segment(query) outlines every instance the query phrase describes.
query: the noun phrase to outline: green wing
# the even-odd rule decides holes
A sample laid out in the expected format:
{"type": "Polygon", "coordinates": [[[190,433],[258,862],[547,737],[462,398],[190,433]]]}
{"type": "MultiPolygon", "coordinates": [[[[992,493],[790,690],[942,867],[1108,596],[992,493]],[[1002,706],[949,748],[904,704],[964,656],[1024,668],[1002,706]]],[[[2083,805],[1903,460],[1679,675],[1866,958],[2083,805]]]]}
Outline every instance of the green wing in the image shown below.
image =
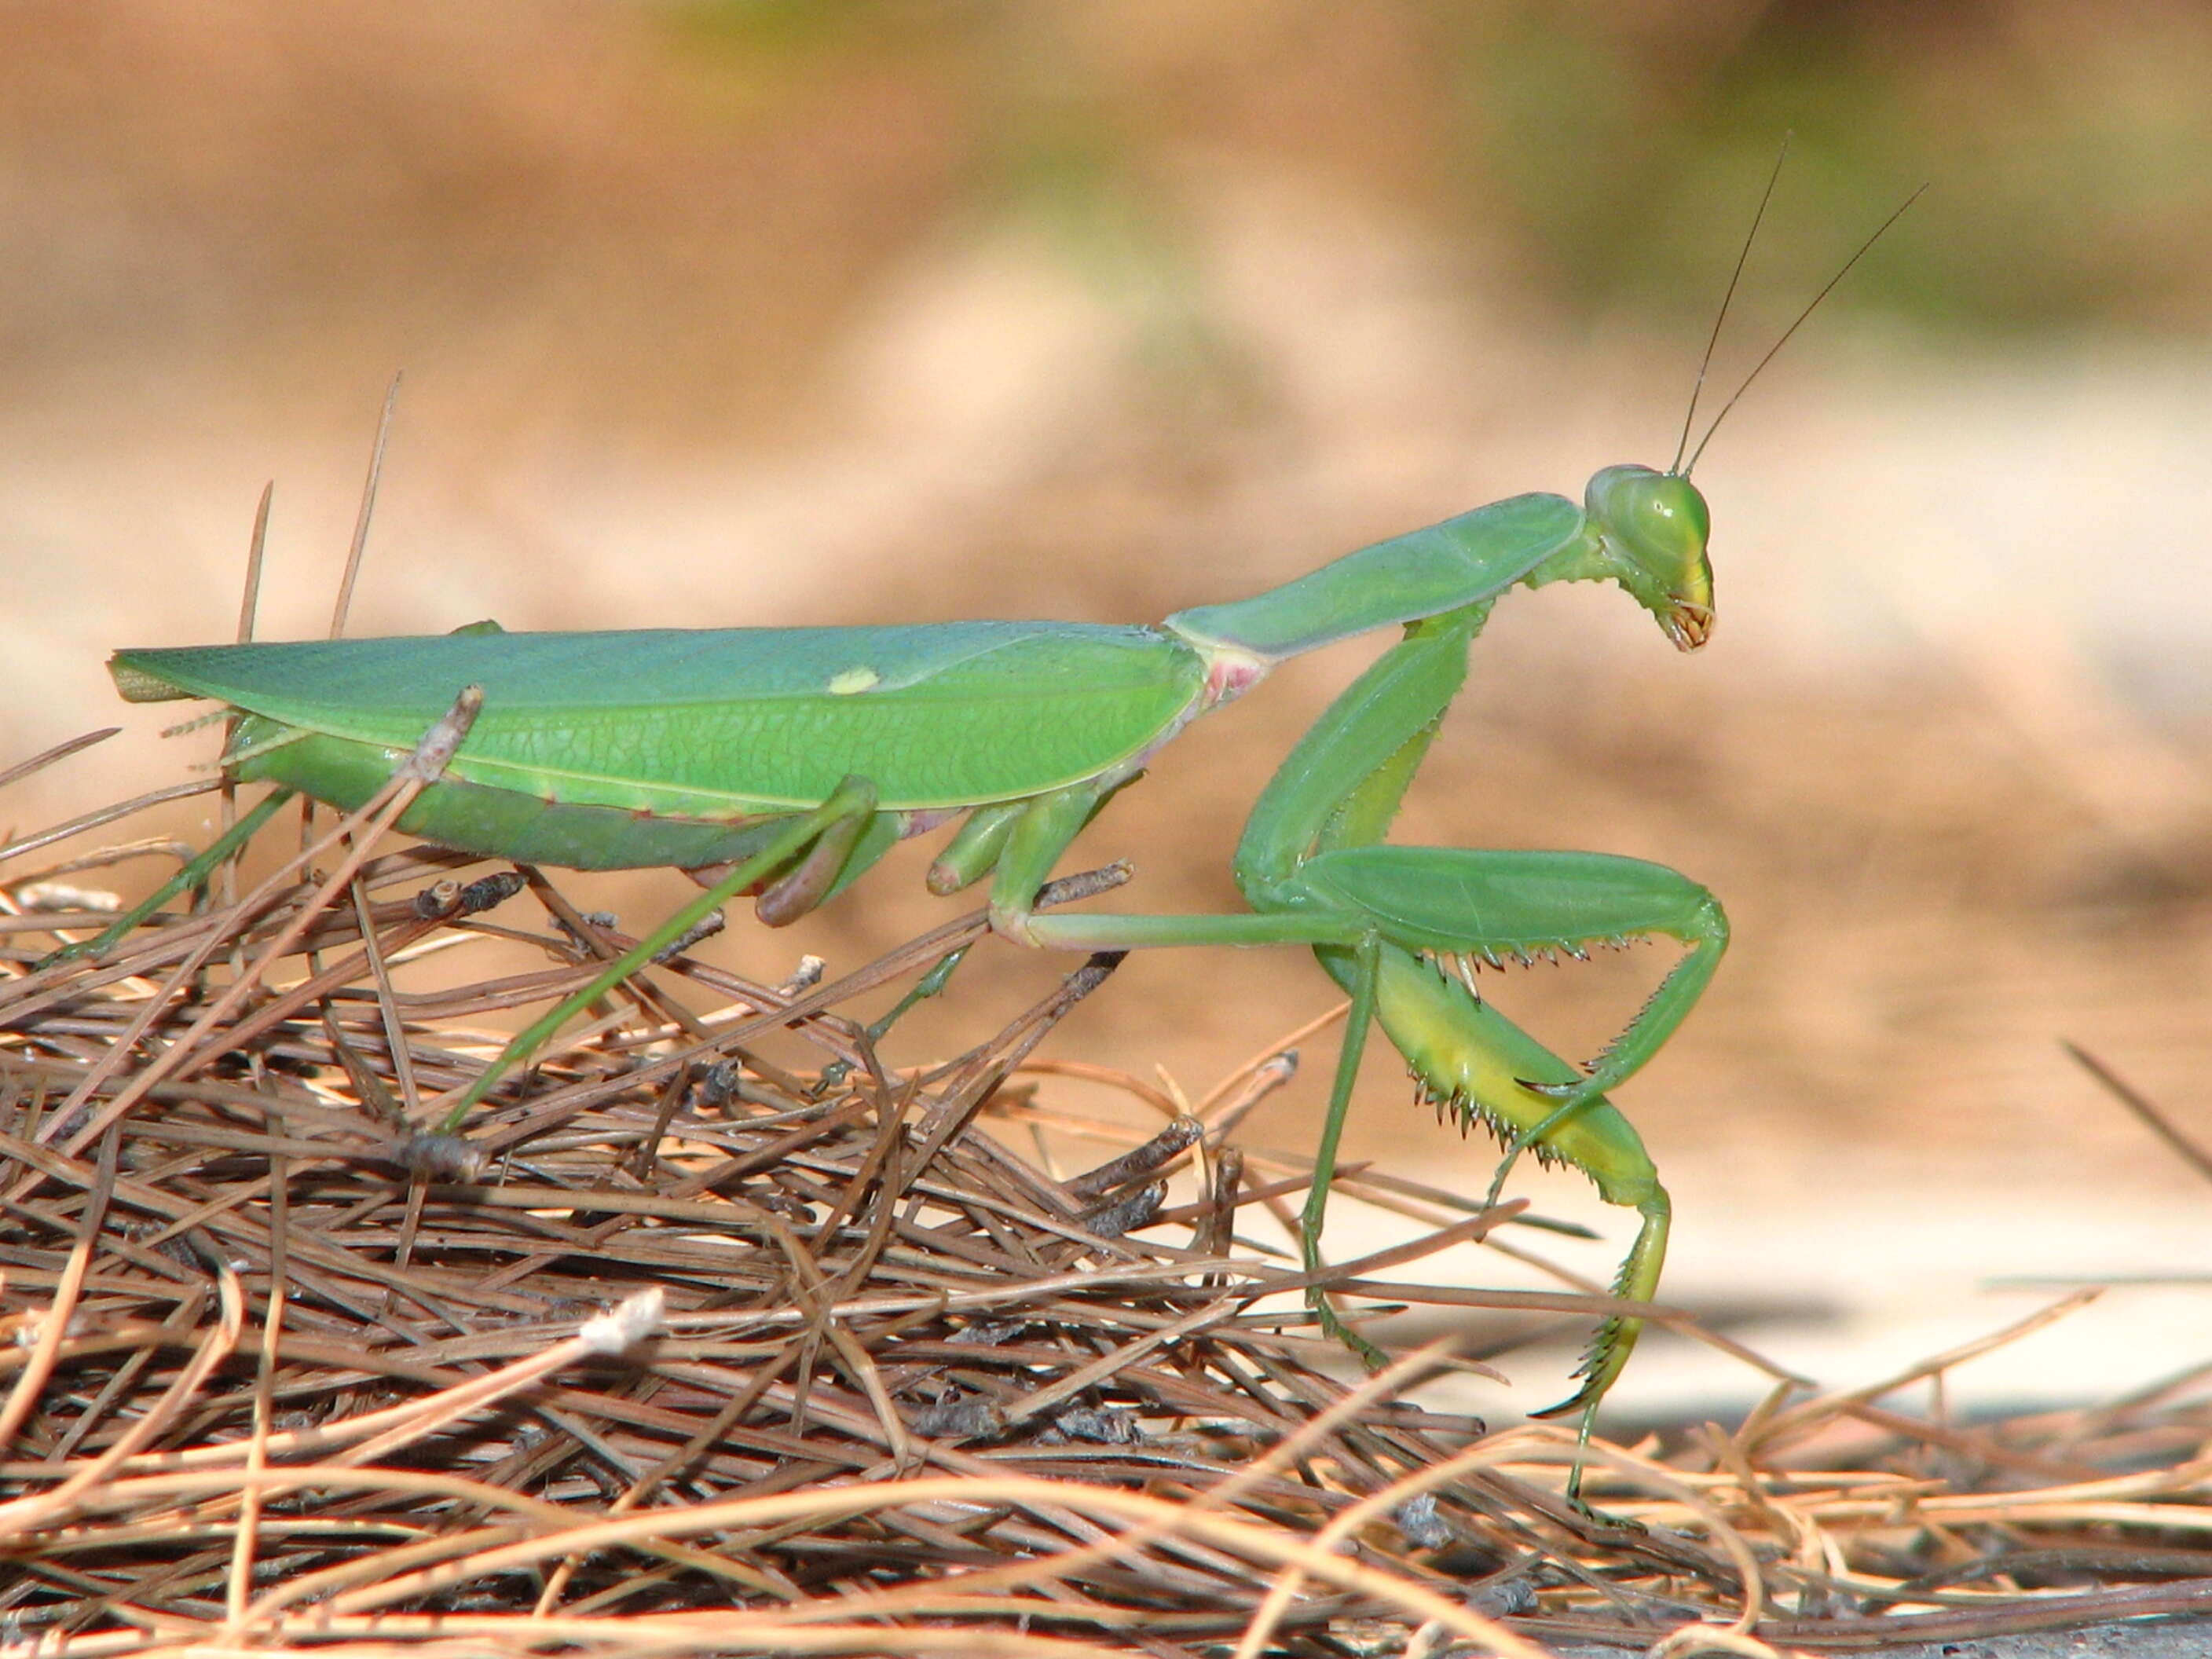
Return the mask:
{"type": "Polygon", "coordinates": [[[118,651],[109,666],[126,699],[206,696],[260,716],[230,759],[252,776],[254,745],[294,740],[303,732],[398,752],[410,749],[467,684],[484,688],[484,708],[447,776],[547,800],[716,818],[819,803],[849,773],[873,779],[885,809],[953,807],[1024,796],[1096,775],[1145,752],[1194,708],[1206,680],[1204,659],[1183,642],[1149,629],[1031,622],[970,622],[902,627],[461,635],[318,642],[118,651]]]}

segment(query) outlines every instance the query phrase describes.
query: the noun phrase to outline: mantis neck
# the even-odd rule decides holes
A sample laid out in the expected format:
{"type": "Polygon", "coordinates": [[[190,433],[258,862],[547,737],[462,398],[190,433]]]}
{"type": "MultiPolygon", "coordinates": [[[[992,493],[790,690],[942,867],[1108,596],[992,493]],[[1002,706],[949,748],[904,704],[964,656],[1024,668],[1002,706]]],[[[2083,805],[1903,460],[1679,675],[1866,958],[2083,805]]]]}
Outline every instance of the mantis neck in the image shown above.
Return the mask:
{"type": "Polygon", "coordinates": [[[1512,498],[1352,552],[1296,580],[1244,600],[1184,610],[1162,624],[1214,660],[1237,657],[1263,665],[1383,627],[1442,623],[1488,601],[1557,556],[1580,547],[1588,538],[1582,509],[1558,495],[1529,495],[1512,498]]]}

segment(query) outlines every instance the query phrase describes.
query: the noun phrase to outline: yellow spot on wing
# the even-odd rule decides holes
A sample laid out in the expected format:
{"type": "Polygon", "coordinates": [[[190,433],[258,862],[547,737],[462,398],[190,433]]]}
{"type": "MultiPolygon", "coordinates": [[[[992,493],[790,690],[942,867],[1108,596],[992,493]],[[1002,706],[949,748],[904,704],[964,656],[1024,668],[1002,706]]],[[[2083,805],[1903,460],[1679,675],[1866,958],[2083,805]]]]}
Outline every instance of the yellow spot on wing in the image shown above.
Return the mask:
{"type": "Polygon", "coordinates": [[[830,694],[839,696],[853,695],[868,690],[880,682],[881,677],[874,668],[861,666],[848,669],[839,673],[828,683],[827,690],[830,694]]]}

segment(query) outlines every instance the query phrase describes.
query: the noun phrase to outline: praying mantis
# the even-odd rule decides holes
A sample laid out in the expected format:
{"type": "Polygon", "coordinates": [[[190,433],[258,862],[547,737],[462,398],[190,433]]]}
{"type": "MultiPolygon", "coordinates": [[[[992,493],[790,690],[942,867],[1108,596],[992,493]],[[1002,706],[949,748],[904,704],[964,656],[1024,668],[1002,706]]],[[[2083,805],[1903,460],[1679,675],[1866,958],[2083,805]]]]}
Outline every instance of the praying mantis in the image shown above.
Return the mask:
{"type": "MultiPolygon", "coordinates": [[[[481,688],[482,708],[441,777],[415,797],[399,827],[463,852],[581,869],[679,866],[712,884],[703,905],[749,892],[763,923],[786,924],[837,896],[901,840],[959,823],[927,876],[939,896],[989,878],[989,929],[1017,945],[1073,951],[1212,945],[1305,945],[1351,1000],[1299,1231],[1306,1273],[1319,1277],[1324,1209],[1364,1043],[1377,1024],[1407,1063],[1418,1094],[1543,1161],[1577,1169],[1640,1223],[1611,1287],[1619,1298],[1648,1303],[1660,1285],[1672,1210],[1638,1133],[1607,1097],[1657,1054],[1706,988],[1729,939],[1723,907],[1703,886],[1663,866],[1605,854],[1386,845],[1385,834],[1466,674],[1469,647],[1504,593],[1570,580],[1617,584],[1684,653],[1704,647],[1715,622],[1708,504],[1690,479],[1689,417],[1673,466],[1607,465],[1590,479],[1580,504],[1556,494],[1520,495],[1364,548],[1259,596],[1180,611],[1153,627],[984,621],[902,626],[527,634],[483,624],[441,636],[118,651],[109,666],[125,699],[212,698],[237,716],[222,764],[239,781],[268,781],[349,811],[369,800],[464,688],[481,688]],[[1281,662],[1355,635],[1395,627],[1403,632],[1297,743],[1255,803],[1232,860],[1246,915],[1038,914],[1034,900],[1080,830],[1192,720],[1249,691],[1281,662]],[[1654,937],[1678,941],[1683,952],[1626,1027],[1583,1067],[1559,1058],[1477,994],[1474,966],[1654,937]]],[[[1641,1319],[1617,1314],[1596,1330],[1572,1395],[1540,1416],[1580,1414],[1583,1439],[1638,1340],[1641,1319]]],[[[1308,1297],[1322,1326],[1372,1357],[1317,1288],[1308,1297]]],[[[609,972],[631,969],[684,925],[678,917],[609,972]]],[[[489,1072],[447,1122],[460,1127],[489,1072]]]]}
{"type": "MultiPolygon", "coordinates": [[[[715,889],[752,892],[763,922],[786,924],[836,896],[901,839],[963,819],[927,877],[940,896],[990,878],[990,930],[1023,945],[1092,951],[1176,945],[1306,945],[1352,1000],[1301,1231],[1308,1272],[1319,1273],[1322,1214],[1364,1039],[1378,1022],[1427,1098],[1591,1178],[1606,1200],[1638,1210],[1642,1226],[1613,1285],[1620,1297],[1649,1301],[1663,1262],[1670,1203],[1640,1137],[1604,1096],[1655,1055],[1705,988],[1729,939],[1721,906],[1700,886],[1663,866],[1599,854],[1387,846],[1382,839],[1466,672],[1469,647],[1504,592],[1571,580],[1617,582],[1683,651],[1702,647],[1714,622],[1707,504],[1686,475],[1624,465],[1595,474],[1580,506],[1556,494],[1521,495],[1365,548],[1258,597],[1179,611],[1152,628],[1029,621],[819,629],[512,634],[483,626],[441,636],[118,651],[110,668],[125,699],[213,698],[240,715],[222,764],[240,781],[270,781],[349,811],[370,799],[464,686],[482,688],[482,709],[441,778],[418,794],[399,827],[464,852],[584,869],[731,866],[715,889]],[[1321,716],[1261,792],[1233,858],[1247,915],[1037,915],[1031,901],[1089,819],[1193,719],[1248,691],[1284,659],[1389,626],[1404,634],[1321,716]],[[1657,934],[1688,947],[1648,1002],[1585,1073],[1556,1057],[1474,993],[1474,964],[1657,934]]],[[[1626,1364],[1639,1322],[1616,1316],[1597,1334],[1576,1395],[1554,1410],[1592,1412],[1626,1364]]],[[[1351,1339],[1318,1291],[1316,1310],[1351,1339]]]]}

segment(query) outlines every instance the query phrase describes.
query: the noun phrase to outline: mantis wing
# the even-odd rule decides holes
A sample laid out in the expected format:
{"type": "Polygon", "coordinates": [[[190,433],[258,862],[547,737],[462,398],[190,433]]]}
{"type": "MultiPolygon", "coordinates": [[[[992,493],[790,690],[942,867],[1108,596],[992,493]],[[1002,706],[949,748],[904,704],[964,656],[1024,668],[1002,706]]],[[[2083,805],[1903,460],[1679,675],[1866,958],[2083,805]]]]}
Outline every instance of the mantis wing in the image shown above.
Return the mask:
{"type": "Polygon", "coordinates": [[[1203,659],[1184,642],[1148,629],[1051,623],[973,622],[912,627],[460,635],[340,641],[118,651],[110,668],[126,699],[209,696],[253,714],[230,757],[246,776],[265,775],[256,757],[310,735],[379,751],[406,751],[466,684],[484,688],[484,709],[447,775],[452,780],[560,804],[708,819],[812,807],[850,774],[871,779],[884,810],[953,808],[1027,796],[1101,775],[1143,755],[1194,709],[1206,680],[1203,659]]]}

